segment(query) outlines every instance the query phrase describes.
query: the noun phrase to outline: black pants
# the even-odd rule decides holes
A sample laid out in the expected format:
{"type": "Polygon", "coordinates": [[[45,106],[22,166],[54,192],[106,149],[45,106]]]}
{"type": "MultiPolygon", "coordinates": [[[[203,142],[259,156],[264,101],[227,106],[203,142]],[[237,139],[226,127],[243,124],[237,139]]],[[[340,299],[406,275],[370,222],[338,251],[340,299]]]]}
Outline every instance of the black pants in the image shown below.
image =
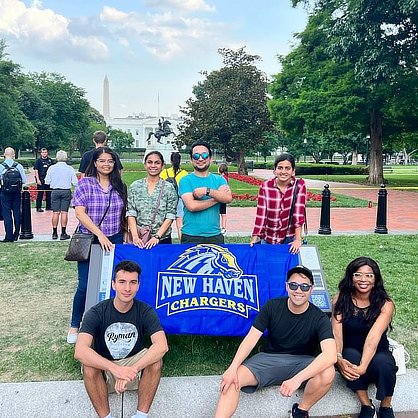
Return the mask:
{"type": "MultiPolygon", "coordinates": [[[[347,387],[356,392],[359,390],[367,390],[370,383],[375,383],[377,388],[376,399],[381,400],[389,396],[393,396],[394,389],[396,382],[396,373],[398,369],[396,365],[393,357],[389,350],[376,352],[369,365],[365,374],[355,381],[347,381],[347,387]]],[[[360,364],[362,354],[354,348],[347,347],[343,349],[343,357],[352,363],[358,365],[360,364]]]]}
{"type": "Polygon", "coordinates": [[[44,192],[46,196],[46,209],[49,210],[51,209],[51,191],[46,190],[50,190],[50,186],[45,184],[43,180],[41,185],[37,185],[37,189],[36,208],[39,209],[42,207],[42,203],[44,192]]]}
{"type": "Polygon", "coordinates": [[[21,195],[20,191],[11,193],[2,192],[2,202],[1,200],[4,221],[5,233],[5,239],[8,241],[13,241],[18,239],[20,230],[21,220],[21,195]]]}
{"type": "Polygon", "coordinates": [[[213,236],[208,237],[198,236],[194,236],[188,235],[183,233],[181,236],[181,243],[184,244],[190,244],[194,243],[199,244],[224,244],[224,236],[221,234],[213,236]]]}

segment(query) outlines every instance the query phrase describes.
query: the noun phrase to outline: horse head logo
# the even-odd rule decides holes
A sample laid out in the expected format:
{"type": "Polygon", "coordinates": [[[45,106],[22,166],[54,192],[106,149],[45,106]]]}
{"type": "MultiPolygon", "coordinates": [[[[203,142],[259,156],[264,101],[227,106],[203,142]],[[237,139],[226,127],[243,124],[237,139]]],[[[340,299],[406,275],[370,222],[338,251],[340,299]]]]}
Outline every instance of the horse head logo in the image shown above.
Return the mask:
{"type": "Polygon", "coordinates": [[[200,244],[186,250],[179,258],[176,262],[171,265],[167,270],[175,270],[181,272],[199,274],[219,274],[228,279],[239,279],[243,273],[242,269],[237,265],[236,257],[225,248],[216,245],[200,244]]]}

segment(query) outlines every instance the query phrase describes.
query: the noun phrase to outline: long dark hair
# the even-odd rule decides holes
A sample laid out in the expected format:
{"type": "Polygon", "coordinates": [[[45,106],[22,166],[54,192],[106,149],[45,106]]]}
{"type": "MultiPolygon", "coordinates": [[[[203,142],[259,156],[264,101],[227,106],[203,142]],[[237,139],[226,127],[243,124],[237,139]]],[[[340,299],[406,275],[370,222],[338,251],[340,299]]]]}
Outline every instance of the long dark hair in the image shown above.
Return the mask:
{"type": "Polygon", "coordinates": [[[174,176],[175,177],[180,170],[181,156],[179,152],[173,152],[170,157],[170,161],[172,165],[174,176]]]}
{"type": "Polygon", "coordinates": [[[117,154],[109,147],[105,146],[103,147],[98,147],[94,152],[85,173],[86,177],[94,177],[98,178],[98,173],[96,165],[96,162],[102,154],[106,153],[112,156],[112,158],[115,162],[113,169],[109,175],[109,179],[110,183],[113,188],[119,195],[124,203],[124,207],[122,211],[121,218],[121,227],[124,233],[127,231],[127,221],[126,217],[127,199],[127,188],[126,184],[122,180],[121,173],[117,166],[118,159],[117,154]]]}
{"type": "MultiPolygon", "coordinates": [[[[365,315],[365,320],[367,325],[370,326],[374,323],[380,314],[383,307],[386,301],[392,301],[385,289],[380,269],[377,263],[372,259],[368,257],[359,257],[350,262],[346,269],[345,274],[338,286],[339,290],[339,295],[336,304],[335,304],[333,316],[341,315],[343,323],[354,314],[354,305],[352,301],[352,296],[354,292],[353,274],[358,271],[359,268],[365,265],[371,267],[375,276],[375,282],[370,294],[370,305],[365,315]]],[[[389,328],[392,328],[391,323],[389,328]]]]}

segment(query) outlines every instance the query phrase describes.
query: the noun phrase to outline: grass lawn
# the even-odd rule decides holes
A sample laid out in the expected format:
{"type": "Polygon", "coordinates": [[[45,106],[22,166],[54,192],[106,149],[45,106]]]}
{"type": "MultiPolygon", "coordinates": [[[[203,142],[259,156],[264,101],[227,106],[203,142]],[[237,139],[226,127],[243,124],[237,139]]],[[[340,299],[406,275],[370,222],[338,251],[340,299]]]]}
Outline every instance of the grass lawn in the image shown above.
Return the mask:
{"type": "MultiPolygon", "coordinates": [[[[0,255],[0,305],[3,314],[0,318],[0,353],[0,382],[62,380],[81,379],[80,367],[73,357],[74,347],[66,344],[65,339],[68,330],[73,296],[77,282],[76,263],[63,262],[63,256],[69,243],[53,242],[20,242],[9,246],[0,255]]],[[[363,255],[371,256],[379,263],[388,290],[396,305],[396,314],[393,322],[394,330],[391,336],[405,344],[412,357],[409,367],[418,368],[418,277],[414,274],[418,249],[418,236],[364,235],[360,236],[327,236],[309,237],[309,243],[318,245],[330,295],[335,294],[340,279],[346,266],[353,258],[363,255]]],[[[179,336],[169,335],[170,350],[164,358],[163,375],[168,376],[221,374],[232,359],[241,338],[213,337],[190,335],[179,336]]],[[[250,237],[226,237],[229,243],[248,243],[250,237]]]]}

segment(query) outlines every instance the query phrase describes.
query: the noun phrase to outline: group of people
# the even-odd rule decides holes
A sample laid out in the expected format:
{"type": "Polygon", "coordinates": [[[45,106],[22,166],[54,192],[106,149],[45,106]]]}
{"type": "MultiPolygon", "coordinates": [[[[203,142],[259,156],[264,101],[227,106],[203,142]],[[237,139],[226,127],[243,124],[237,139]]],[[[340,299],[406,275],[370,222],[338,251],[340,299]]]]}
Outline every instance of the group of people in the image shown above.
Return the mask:
{"type": "MultiPolygon", "coordinates": [[[[313,272],[303,266],[292,267],[287,273],[286,288],[287,296],[268,300],[262,307],[222,378],[219,398],[214,414],[215,418],[231,417],[237,408],[241,391],[251,393],[268,386],[278,385],[280,394],[290,398],[298,388],[304,388],[301,400],[292,407],[292,418],[308,418],[311,407],[327,394],[333,382],[336,368],[352,391],[356,394],[361,405],[359,418],[376,418],[377,410],[369,396],[368,389],[371,382],[377,386],[376,398],[380,403],[378,413],[380,418],[395,418],[391,403],[396,381],[397,366],[389,349],[387,332],[390,327],[395,306],[385,289],[379,267],[375,261],[367,257],[360,257],[350,262],[339,285],[339,291],[333,299],[332,320],[309,300],[314,288],[313,272]],[[261,352],[248,357],[266,331],[267,335],[261,352]]],[[[75,348],[75,357],[81,362],[86,390],[99,417],[112,418],[107,393],[138,390],[137,413],[131,418],[146,418],[159,385],[163,357],[168,351],[167,339],[156,312],[150,305],[135,299],[140,283],[141,268],[136,262],[125,260],[115,266],[112,282],[115,296],[94,306],[85,314],[75,348]],[[144,335],[150,336],[151,345],[147,348],[144,342],[144,335]]]]}

